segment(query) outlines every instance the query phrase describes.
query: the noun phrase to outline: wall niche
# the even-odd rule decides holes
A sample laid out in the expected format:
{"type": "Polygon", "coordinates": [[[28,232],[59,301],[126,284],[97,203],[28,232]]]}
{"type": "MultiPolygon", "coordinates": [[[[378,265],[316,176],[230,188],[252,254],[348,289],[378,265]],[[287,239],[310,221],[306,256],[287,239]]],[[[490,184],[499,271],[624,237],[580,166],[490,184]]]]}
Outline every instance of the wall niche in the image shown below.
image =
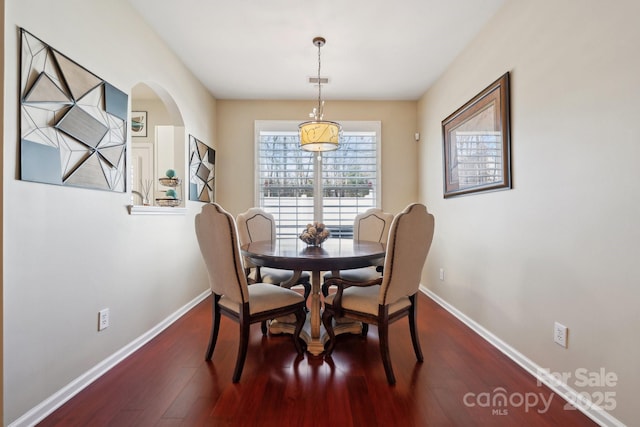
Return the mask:
{"type": "Polygon", "coordinates": [[[183,213],[186,200],[185,189],[189,179],[185,180],[187,170],[186,165],[186,154],[187,142],[182,117],[170,95],[162,88],[143,82],[133,87],[131,91],[131,175],[132,200],[131,213],[183,213]],[[170,180],[165,178],[175,178],[170,180]]]}

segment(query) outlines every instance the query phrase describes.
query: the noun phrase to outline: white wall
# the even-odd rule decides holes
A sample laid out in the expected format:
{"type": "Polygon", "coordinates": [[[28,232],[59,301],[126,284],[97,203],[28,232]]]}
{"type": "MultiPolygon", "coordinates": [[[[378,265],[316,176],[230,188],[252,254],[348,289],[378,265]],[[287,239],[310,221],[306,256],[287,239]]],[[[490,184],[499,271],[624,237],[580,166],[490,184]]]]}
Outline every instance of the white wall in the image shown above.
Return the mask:
{"type": "Polygon", "coordinates": [[[203,204],[187,202],[187,214],[180,216],[129,216],[126,207],[130,202],[131,194],[52,186],[18,180],[18,116],[19,25],[121,90],[128,92],[140,81],[151,82],[164,88],[174,99],[183,117],[186,130],[215,146],[215,101],[204,88],[165,47],[125,0],[59,0],[54,2],[31,0],[7,0],[5,28],[4,120],[11,125],[4,128],[3,200],[4,220],[4,424],[10,423],[87,371],[143,334],[209,288],[207,278],[195,239],[193,218],[203,204]],[[106,307],[111,309],[111,326],[103,332],[97,332],[97,312],[106,307]]]}
{"type": "Polygon", "coordinates": [[[431,290],[537,364],[554,372],[573,374],[567,384],[582,392],[614,391],[616,408],[610,413],[624,423],[635,424],[640,417],[636,396],[640,382],[638,329],[640,325],[640,275],[637,268],[640,252],[640,200],[637,193],[640,182],[640,103],[640,24],[640,3],[634,0],[603,2],[599,0],[513,0],[506,5],[419,102],[418,118],[423,138],[420,157],[420,194],[436,217],[436,233],[423,282],[431,290]],[[443,200],[442,192],[442,148],[441,121],[506,71],[511,71],[513,190],[443,200]],[[579,367],[595,373],[601,368],[618,375],[618,383],[612,388],[578,387],[575,376],[579,367]],[[554,320],[569,326],[569,346],[566,350],[552,342],[552,329],[554,320]],[[439,268],[445,268],[445,281],[439,281],[439,268]]]}
{"type": "MultiPolygon", "coordinates": [[[[4,303],[3,292],[0,292],[0,382],[4,383],[4,372],[3,374],[4,358],[4,303]]],[[[0,58],[0,81],[4,81],[4,36],[5,20],[4,18],[5,4],[4,0],[0,0],[0,40],[2,48],[2,58],[0,58]]],[[[4,273],[3,268],[4,263],[3,259],[4,249],[4,244],[0,249],[0,291],[2,290],[4,273]]],[[[0,102],[0,133],[4,134],[4,105],[0,102]]],[[[0,421],[4,418],[4,410],[2,402],[4,402],[4,390],[0,387],[0,421]]],[[[4,223],[4,214],[2,204],[0,204],[0,216],[4,223]]],[[[0,93],[4,99],[5,90],[4,85],[0,85],[0,93]]],[[[0,150],[0,164],[3,164],[4,155],[3,150],[0,150]]],[[[0,174],[0,186],[4,189],[4,177],[0,174]]],[[[4,241],[4,231],[2,227],[0,230],[0,240],[4,241]]]]}

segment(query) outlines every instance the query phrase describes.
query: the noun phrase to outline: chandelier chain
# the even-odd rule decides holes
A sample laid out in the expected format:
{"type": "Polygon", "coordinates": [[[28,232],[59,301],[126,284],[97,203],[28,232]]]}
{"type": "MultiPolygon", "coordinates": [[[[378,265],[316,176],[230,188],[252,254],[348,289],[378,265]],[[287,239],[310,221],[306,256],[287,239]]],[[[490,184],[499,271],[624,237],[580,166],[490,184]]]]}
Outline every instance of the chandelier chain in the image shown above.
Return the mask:
{"type": "Polygon", "coordinates": [[[318,45],[318,111],[316,116],[316,120],[322,120],[323,118],[323,108],[321,94],[321,85],[322,87],[321,78],[321,48],[322,44],[318,42],[317,47],[318,45]]]}

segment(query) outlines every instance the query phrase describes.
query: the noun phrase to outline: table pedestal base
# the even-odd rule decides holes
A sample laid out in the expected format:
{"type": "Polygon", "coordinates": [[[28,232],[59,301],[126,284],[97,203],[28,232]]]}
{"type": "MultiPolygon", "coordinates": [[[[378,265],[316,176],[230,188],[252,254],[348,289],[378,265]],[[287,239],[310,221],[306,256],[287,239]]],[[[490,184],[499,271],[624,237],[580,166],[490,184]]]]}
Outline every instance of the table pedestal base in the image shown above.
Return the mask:
{"type": "MultiPolygon", "coordinates": [[[[324,345],[330,339],[323,326],[320,337],[314,339],[310,333],[310,321],[308,318],[300,334],[300,338],[307,344],[307,350],[311,355],[318,356],[324,352],[324,345]]],[[[336,336],[342,334],[348,333],[355,334],[361,334],[362,330],[362,323],[349,320],[334,320],[334,332],[336,336]]],[[[269,332],[273,334],[293,334],[295,331],[295,323],[289,323],[287,319],[273,319],[269,325],[269,332]]]]}
{"type": "MultiPolygon", "coordinates": [[[[307,317],[305,325],[300,335],[307,345],[307,352],[315,356],[321,355],[324,351],[324,345],[328,340],[328,336],[321,322],[321,305],[320,294],[321,272],[317,270],[311,271],[311,283],[312,287],[311,296],[311,311],[307,317]]],[[[295,331],[295,316],[286,317],[272,320],[269,327],[269,331],[274,334],[282,334],[280,333],[293,334],[295,331]]],[[[336,336],[345,333],[360,334],[362,330],[362,323],[349,320],[338,320],[334,319],[334,332],[336,336]]],[[[296,271],[293,277],[284,286],[289,288],[297,283],[297,281],[300,276],[300,272],[296,271]]],[[[334,278],[339,276],[339,271],[333,271],[334,278]]]]}

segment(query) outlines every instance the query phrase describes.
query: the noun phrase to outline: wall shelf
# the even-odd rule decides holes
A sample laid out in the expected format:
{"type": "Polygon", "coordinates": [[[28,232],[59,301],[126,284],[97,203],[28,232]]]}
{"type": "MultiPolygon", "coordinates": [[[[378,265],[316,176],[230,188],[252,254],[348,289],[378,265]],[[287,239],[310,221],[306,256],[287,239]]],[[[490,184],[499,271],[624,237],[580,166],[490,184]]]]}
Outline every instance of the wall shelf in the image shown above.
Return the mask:
{"type": "Polygon", "coordinates": [[[187,211],[187,207],[168,207],[150,206],[132,205],[128,205],[129,214],[132,215],[185,215],[187,211]]]}

